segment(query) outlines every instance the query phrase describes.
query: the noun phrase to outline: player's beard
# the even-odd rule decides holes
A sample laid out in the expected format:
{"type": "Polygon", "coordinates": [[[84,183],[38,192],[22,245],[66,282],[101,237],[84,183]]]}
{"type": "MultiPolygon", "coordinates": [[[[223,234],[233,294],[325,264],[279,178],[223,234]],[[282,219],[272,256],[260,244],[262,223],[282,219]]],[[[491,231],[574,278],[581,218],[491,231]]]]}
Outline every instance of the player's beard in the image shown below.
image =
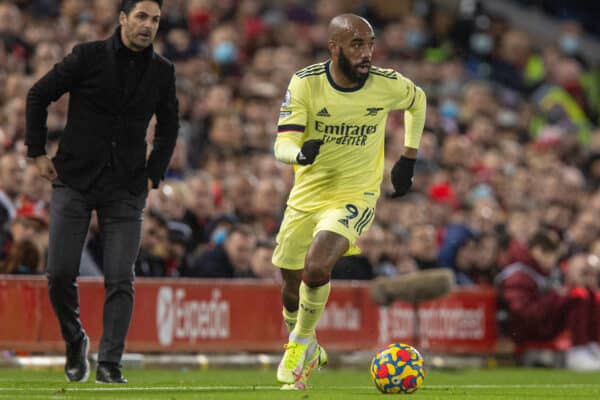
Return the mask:
{"type": "Polygon", "coordinates": [[[368,72],[363,74],[356,71],[356,68],[360,65],[365,63],[365,61],[353,66],[350,61],[345,55],[342,49],[343,48],[339,48],[338,57],[338,63],[342,72],[351,82],[361,84],[365,82],[368,76],[368,72]]]}

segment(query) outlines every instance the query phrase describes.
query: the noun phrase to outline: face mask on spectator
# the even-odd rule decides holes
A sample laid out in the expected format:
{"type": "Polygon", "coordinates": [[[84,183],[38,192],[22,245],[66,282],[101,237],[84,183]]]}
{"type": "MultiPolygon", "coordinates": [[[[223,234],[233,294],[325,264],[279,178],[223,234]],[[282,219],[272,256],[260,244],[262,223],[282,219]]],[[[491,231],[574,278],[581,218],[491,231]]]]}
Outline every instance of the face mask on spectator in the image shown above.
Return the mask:
{"type": "Polygon", "coordinates": [[[426,38],[423,32],[419,31],[409,31],[407,34],[407,45],[412,49],[418,49],[422,48],[425,43],[426,39],[426,38]]]}
{"type": "Polygon", "coordinates": [[[559,39],[559,45],[562,51],[568,54],[574,54],[578,52],[580,48],[580,43],[578,38],[574,35],[568,34],[564,34],[559,39]]]}
{"type": "Polygon", "coordinates": [[[212,237],[212,241],[217,245],[224,243],[224,242],[227,238],[228,230],[225,228],[219,228],[213,233],[212,237]]]}
{"type": "Polygon", "coordinates": [[[454,101],[448,100],[444,100],[446,101],[443,101],[440,107],[440,114],[445,118],[450,119],[454,119],[458,116],[459,110],[457,105],[454,101]]]}
{"type": "Polygon", "coordinates": [[[234,62],[236,58],[237,54],[237,50],[235,46],[232,42],[227,41],[219,43],[214,49],[213,52],[213,60],[219,64],[230,64],[234,62]]]}
{"type": "Polygon", "coordinates": [[[492,38],[488,34],[482,33],[474,33],[470,38],[470,46],[472,50],[476,53],[480,55],[486,55],[490,54],[493,48],[493,43],[492,38]]]}

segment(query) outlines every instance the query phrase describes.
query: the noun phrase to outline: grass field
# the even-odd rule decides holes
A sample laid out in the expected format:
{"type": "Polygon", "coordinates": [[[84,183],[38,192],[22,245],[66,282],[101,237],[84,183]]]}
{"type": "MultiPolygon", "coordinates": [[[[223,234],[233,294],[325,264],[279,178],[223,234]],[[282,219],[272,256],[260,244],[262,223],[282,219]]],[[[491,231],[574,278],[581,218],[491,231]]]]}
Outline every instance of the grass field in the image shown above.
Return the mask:
{"type": "MultiPolygon", "coordinates": [[[[352,369],[326,369],[315,372],[311,380],[312,388],[303,392],[282,392],[274,382],[275,371],[271,369],[248,369],[226,370],[216,369],[175,371],[166,370],[133,369],[124,371],[131,383],[122,386],[94,384],[94,373],[85,384],[67,384],[60,370],[0,369],[0,399],[158,399],[173,400],[196,399],[242,399],[246,400],[261,399],[343,400],[362,399],[385,399],[401,395],[380,395],[372,384],[366,367],[364,370],[352,369]]],[[[447,400],[458,399],[496,400],[535,399],[545,400],[556,399],[578,400],[583,399],[600,399],[600,373],[575,373],[558,370],[516,369],[490,369],[486,370],[468,370],[455,372],[431,371],[427,374],[424,387],[409,397],[413,399],[447,400]]]]}

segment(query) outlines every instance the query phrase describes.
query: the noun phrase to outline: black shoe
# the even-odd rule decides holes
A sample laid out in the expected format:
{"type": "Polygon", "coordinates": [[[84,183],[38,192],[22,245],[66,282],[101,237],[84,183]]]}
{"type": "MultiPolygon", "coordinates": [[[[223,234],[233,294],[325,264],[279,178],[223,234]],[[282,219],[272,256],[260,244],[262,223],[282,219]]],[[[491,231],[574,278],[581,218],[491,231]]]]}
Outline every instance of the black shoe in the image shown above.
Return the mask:
{"type": "Polygon", "coordinates": [[[89,348],[89,339],[85,332],[83,338],[78,341],[71,344],[67,343],[66,350],[66,354],[65,375],[68,382],[86,382],[89,377],[90,371],[88,358],[89,348]]]}
{"type": "Polygon", "coordinates": [[[121,371],[118,365],[116,364],[99,363],[96,373],[96,383],[112,383],[123,384],[128,383],[128,380],[122,376],[121,371]]]}

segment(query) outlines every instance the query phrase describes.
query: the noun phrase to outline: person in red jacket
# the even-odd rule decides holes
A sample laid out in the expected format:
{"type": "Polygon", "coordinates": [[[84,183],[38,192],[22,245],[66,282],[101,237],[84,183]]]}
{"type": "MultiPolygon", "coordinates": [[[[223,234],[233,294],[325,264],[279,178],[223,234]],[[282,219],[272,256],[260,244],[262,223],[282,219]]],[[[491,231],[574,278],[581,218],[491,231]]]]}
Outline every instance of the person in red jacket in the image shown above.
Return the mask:
{"type": "Polygon", "coordinates": [[[598,314],[592,280],[587,278],[587,269],[581,267],[575,258],[573,268],[567,268],[563,286],[558,279],[554,279],[558,258],[561,252],[561,241],[555,231],[541,230],[534,234],[528,243],[529,257],[527,263],[516,262],[505,267],[497,278],[501,298],[508,313],[508,334],[517,342],[551,340],[567,329],[570,333],[572,345],[565,354],[566,368],[578,370],[600,370],[600,351],[598,351],[598,314]]]}

